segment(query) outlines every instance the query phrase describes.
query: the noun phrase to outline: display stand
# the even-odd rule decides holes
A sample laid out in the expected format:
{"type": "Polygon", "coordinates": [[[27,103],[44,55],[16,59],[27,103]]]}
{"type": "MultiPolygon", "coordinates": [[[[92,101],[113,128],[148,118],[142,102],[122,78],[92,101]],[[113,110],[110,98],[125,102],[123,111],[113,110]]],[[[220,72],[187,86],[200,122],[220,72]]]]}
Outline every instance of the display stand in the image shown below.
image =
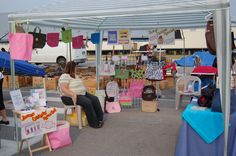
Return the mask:
{"type": "MultiPolygon", "coordinates": [[[[20,140],[19,139],[19,132],[18,128],[19,122],[18,124],[18,119],[20,119],[22,115],[26,115],[24,114],[25,112],[14,110],[13,111],[14,120],[15,130],[15,137],[17,144],[17,148],[18,152],[21,152],[22,150],[23,143],[26,142],[28,150],[29,150],[30,156],[33,156],[33,153],[39,151],[46,149],[49,149],[49,151],[52,151],[50,143],[48,138],[47,131],[44,133],[43,134],[42,130],[40,134],[36,135],[37,136],[41,135],[42,132],[42,134],[43,136],[41,145],[43,146],[33,149],[32,149],[30,144],[29,142],[30,138],[35,137],[33,136],[29,137],[24,139],[24,138],[20,140]]],[[[55,119],[51,120],[49,119],[50,117],[48,116],[48,120],[50,120],[50,122],[54,120],[55,119]]],[[[56,115],[56,113],[51,113],[52,116],[52,114],[56,115]]],[[[49,131],[56,131],[53,129],[51,130],[49,131]]],[[[50,110],[55,109],[53,108],[51,109],[47,109],[50,110]]],[[[36,117],[38,115],[37,113],[36,117]]],[[[22,138],[22,135],[21,136],[22,138]]]]}

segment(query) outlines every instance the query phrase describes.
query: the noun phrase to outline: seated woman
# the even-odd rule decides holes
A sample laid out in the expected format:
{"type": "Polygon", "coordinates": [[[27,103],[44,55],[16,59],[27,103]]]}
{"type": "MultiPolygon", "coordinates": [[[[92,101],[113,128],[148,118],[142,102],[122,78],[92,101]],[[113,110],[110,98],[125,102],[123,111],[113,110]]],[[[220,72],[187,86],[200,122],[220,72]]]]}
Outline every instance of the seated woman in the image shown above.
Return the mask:
{"type": "Polygon", "coordinates": [[[89,125],[94,128],[101,128],[103,124],[103,112],[99,101],[97,97],[86,92],[86,89],[82,81],[75,73],[76,63],[72,61],[71,61],[67,63],[65,67],[64,74],[61,75],[59,79],[59,86],[62,93],[62,97],[61,97],[64,104],[73,105],[72,101],[78,105],[82,106],[86,114],[89,125]]]}

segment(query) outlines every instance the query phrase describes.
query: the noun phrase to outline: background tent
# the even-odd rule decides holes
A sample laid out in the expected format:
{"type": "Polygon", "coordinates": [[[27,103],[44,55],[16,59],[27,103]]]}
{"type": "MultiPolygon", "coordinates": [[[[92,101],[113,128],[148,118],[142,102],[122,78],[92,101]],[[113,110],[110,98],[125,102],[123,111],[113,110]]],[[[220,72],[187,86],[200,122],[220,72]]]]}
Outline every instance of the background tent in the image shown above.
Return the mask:
{"type": "Polygon", "coordinates": [[[215,56],[210,54],[209,52],[199,51],[197,53],[196,51],[193,55],[189,56],[182,57],[181,59],[175,61],[178,66],[193,67],[194,65],[194,60],[196,55],[200,57],[201,61],[201,66],[212,66],[214,61],[216,57],[215,56]]]}
{"type": "MultiPolygon", "coordinates": [[[[25,61],[17,60],[14,61],[15,65],[15,73],[16,75],[20,75],[37,76],[44,76],[45,74],[45,73],[44,69],[40,68],[25,61]]],[[[0,68],[3,69],[4,69],[4,74],[9,75],[11,70],[10,63],[10,54],[6,52],[0,52],[0,68]]]]}

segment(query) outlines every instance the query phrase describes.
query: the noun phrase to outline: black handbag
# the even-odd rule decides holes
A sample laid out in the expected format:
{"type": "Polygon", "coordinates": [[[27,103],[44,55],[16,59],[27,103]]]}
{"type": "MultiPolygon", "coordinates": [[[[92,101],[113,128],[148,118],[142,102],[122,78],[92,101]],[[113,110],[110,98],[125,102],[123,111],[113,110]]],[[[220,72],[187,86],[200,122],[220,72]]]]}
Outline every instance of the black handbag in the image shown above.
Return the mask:
{"type": "Polygon", "coordinates": [[[146,101],[151,101],[156,99],[157,98],[156,91],[154,90],[156,90],[154,86],[152,85],[148,85],[144,87],[142,93],[142,99],[146,101]]]}
{"type": "Polygon", "coordinates": [[[45,46],[46,40],[46,34],[42,34],[41,31],[41,29],[37,26],[35,27],[33,32],[28,32],[33,35],[34,40],[33,41],[33,49],[36,48],[43,48],[45,46]],[[37,28],[39,32],[35,32],[37,31],[37,28]]]}

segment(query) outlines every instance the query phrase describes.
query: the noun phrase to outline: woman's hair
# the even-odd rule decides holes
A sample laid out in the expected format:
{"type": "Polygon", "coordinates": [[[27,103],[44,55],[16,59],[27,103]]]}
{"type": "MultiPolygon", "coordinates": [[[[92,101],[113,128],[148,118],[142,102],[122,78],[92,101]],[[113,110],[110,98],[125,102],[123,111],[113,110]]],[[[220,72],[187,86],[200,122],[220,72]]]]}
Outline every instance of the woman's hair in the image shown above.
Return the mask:
{"type": "Polygon", "coordinates": [[[66,65],[64,71],[64,73],[68,74],[72,77],[75,78],[75,71],[76,63],[73,61],[69,61],[66,65]]]}

